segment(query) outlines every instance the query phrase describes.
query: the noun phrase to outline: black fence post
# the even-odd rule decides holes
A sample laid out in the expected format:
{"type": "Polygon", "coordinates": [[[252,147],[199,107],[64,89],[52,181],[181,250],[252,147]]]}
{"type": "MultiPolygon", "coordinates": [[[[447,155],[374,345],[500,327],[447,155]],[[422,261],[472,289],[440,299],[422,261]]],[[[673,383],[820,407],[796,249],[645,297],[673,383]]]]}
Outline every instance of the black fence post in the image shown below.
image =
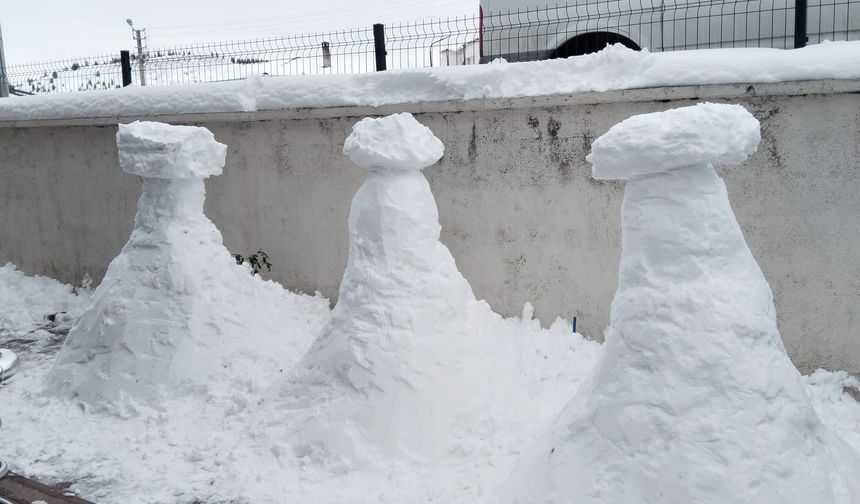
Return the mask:
{"type": "Polygon", "coordinates": [[[800,48],[805,47],[807,42],[807,0],[795,0],[795,16],[794,39],[794,48],[800,48]]]}
{"type": "Polygon", "coordinates": [[[125,87],[131,85],[132,81],[131,73],[130,52],[127,50],[122,50],[120,53],[121,57],[120,58],[122,73],[122,86],[125,87]]]}
{"type": "Polygon", "coordinates": [[[374,44],[376,64],[376,71],[383,71],[387,69],[386,62],[386,57],[384,28],[384,24],[374,24],[373,27],[374,44]]]}

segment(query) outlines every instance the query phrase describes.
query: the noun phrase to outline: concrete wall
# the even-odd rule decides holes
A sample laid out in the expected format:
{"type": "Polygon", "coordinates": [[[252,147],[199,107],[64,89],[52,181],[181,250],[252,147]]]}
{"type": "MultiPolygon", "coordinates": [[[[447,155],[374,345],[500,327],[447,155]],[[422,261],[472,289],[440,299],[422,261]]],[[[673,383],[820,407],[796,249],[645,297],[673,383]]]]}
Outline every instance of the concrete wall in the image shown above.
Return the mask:
{"type": "MultiPolygon", "coordinates": [[[[672,88],[507,100],[402,105],[377,108],[347,108],[160,117],[166,121],[204,124],[229,146],[226,173],[207,182],[207,213],[221,230],[229,250],[242,253],[264,249],[276,265],[270,276],[295,289],[322,292],[334,300],[347,256],[346,222],[350,201],[364,175],[341,154],[342,143],[358,116],[411,110],[443,140],[447,152],[439,164],[425,171],[437,197],[444,239],[478,295],[504,314],[518,314],[525,302],[532,301],[543,321],[578,315],[580,331],[600,340],[616,285],[620,243],[621,183],[595,183],[585,160],[591,141],[616,123],[632,115],[686,105],[702,99],[742,103],[763,122],[763,140],[758,152],[741,168],[721,169],[734,207],[748,241],[774,290],[783,338],[794,361],[805,371],[820,367],[860,371],[860,91],[860,81],[672,88]]],[[[141,182],[118,169],[114,137],[117,122],[131,118],[85,119],[0,124],[0,261],[12,261],[26,271],[78,282],[87,271],[98,279],[128,237],[141,182]]]]}

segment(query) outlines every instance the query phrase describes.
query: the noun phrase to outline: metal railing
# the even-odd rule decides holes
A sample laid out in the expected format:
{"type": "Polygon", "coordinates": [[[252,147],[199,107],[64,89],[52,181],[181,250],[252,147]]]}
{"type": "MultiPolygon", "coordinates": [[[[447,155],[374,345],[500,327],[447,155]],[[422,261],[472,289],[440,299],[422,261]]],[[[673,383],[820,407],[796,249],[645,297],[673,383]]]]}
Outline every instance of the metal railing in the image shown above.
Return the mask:
{"type": "Polygon", "coordinates": [[[485,12],[481,14],[303,35],[149,48],[140,51],[124,51],[128,64],[124,69],[122,53],[7,66],[12,93],[44,93],[116,88],[131,84],[139,85],[143,75],[147,85],[211,82],[240,79],[253,75],[318,75],[368,72],[376,70],[476,64],[502,58],[514,62],[577,55],[599,50],[609,43],[621,43],[635,49],[644,48],[654,51],[731,47],[755,47],[792,48],[828,40],[860,40],[860,0],[585,0],[574,3],[501,11],[485,12]]]}

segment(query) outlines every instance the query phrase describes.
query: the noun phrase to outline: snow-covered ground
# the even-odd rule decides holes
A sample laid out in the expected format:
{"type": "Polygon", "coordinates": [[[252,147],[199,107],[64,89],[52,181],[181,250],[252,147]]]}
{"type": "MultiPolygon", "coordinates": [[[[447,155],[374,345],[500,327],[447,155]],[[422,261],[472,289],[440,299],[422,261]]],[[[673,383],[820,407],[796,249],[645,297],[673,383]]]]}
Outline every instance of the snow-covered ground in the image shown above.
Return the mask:
{"type": "MultiPolygon", "coordinates": [[[[459,444],[438,459],[424,463],[399,461],[345,472],[327,468],[296,453],[278,456],[262,444],[249,427],[257,422],[255,412],[260,396],[242,387],[223,384],[208,389],[204,394],[169,400],[156,409],[140,405],[117,415],[90,411],[82,402],[61,400],[43,393],[44,385],[61,340],[47,330],[33,330],[36,325],[50,325],[44,318],[62,308],[75,315],[87,301],[91,291],[72,292],[72,287],[43,277],[26,277],[10,264],[0,269],[0,306],[15,306],[14,312],[3,312],[0,347],[13,346],[23,360],[20,372],[0,389],[0,458],[9,462],[13,470],[46,481],[75,481],[74,490],[90,500],[105,504],[216,502],[281,503],[285,502],[342,503],[419,503],[423,502],[474,503],[506,477],[521,447],[557,413],[592,369],[600,347],[572,332],[567,322],[560,321],[548,330],[542,329],[527,307],[522,318],[503,320],[487,315],[483,323],[494,329],[506,328],[532,341],[522,359],[529,365],[567,351],[562,367],[536,369],[534,379],[545,383],[544,404],[513,402],[503,405],[511,410],[517,408],[533,417],[526,430],[489,415],[480,430],[458,432],[459,444]]],[[[839,399],[836,381],[831,377],[822,387],[823,403],[839,399]]],[[[845,424],[852,415],[860,419],[860,410],[842,406],[840,423],[845,424]]]]}
{"type": "Polygon", "coordinates": [[[82,280],[83,286],[75,287],[59,283],[53,279],[39,276],[28,277],[9,262],[0,268],[0,338],[0,342],[4,347],[33,349],[33,346],[59,346],[91,295],[91,286],[88,278],[82,280]]]}
{"type": "Polygon", "coordinates": [[[0,121],[43,119],[145,116],[168,114],[273,110],[305,107],[370,106],[448,100],[488,99],[669,86],[732,83],[765,83],[819,79],[860,79],[860,41],[840,41],[817,44],[794,50],[751,48],[714,49],[655,53],[634,51],[617,44],[597,53],[560,60],[403,70],[347,75],[272,77],[251,77],[242,81],[171,86],[131,87],[123,89],[25,97],[0,101],[0,121]]]}
{"type": "MultiPolygon", "coordinates": [[[[320,470],[313,465],[282,463],[271,452],[254,448],[258,440],[249,432],[257,399],[240,388],[223,387],[201,396],[172,401],[159,410],[145,408],[125,418],[88,411],[77,404],[42,395],[43,386],[61,341],[46,317],[67,309],[72,318],[87,301],[91,291],[73,288],[48,278],[27,276],[8,264],[0,269],[1,347],[15,347],[23,361],[20,373],[0,388],[0,458],[9,462],[15,471],[46,481],[74,481],[73,489],[87,499],[106,504],[192,503],[251,502],[259,503],[312,502],[316,504],[375,503],[449,503],[476,504],[508,476],[520,451],[530,441],[522,434],[504,430],[504,425],[492,426],[492,437],[463,431],[460,451],[428,464],[407,465],[401,464],[339,474],[320,470]]],[[[550,421],[566,403],[595,365],[601,346],[573,335],[565,322],[543,332],[526,313],[524,318],[506,321],[525,335],[564,340],[573,357],[572,368],[547,377],[547,385],[558,389],[544,411],[536,411],[535,428],[550,421]]],[[[821,420],[860,452],[860,404],[845,391],[852,386],[860,398],[860,381],[844,373],[819,370],[803,379],[813,404],[821,420]]]]}

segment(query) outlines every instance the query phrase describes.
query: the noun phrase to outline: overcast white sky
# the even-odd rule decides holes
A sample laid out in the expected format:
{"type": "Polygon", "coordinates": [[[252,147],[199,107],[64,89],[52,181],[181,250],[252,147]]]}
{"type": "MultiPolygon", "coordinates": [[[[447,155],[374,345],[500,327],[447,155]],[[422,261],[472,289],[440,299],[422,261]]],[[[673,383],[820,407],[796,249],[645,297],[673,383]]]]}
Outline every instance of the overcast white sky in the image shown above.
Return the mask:
{"type": "Polygon", "coordinates": [[[136,27],[146,28],[149,46],[154,47],[193,42],[212,41],[319,32],[335,29],[369,26],[375,22],[387,23],[455,15],[477,15],[479,0],[309,0],[41,0],[3,0],[0,9],[0,20],[7,64],[116,53],[122,49],[131,49],[133,44],[131,30],[124,20],[131,17],[136,27]]]}

